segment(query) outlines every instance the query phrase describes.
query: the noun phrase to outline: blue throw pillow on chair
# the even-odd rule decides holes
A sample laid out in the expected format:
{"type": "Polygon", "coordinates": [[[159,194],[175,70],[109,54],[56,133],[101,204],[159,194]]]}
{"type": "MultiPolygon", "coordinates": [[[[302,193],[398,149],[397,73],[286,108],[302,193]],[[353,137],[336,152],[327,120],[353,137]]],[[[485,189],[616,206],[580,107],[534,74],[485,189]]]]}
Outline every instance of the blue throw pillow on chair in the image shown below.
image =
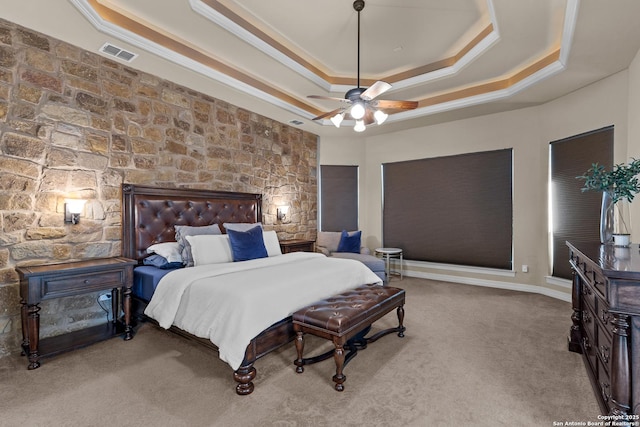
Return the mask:
{"type": "Polygon", "coordinates": [[[338,245],[337,252],[341,252],[360,253],[361,241],[361,231],[357,231],[349,235],[348,231],[342,230],[340,241],[338,245]]]}
{"type": "Polygon", "coordinates": [[[260,258],[265,258],[269,256],[265,246],[263,236],[262,227],[258,226],[246,231],[235,231],[227,228],[227,234],[228,234],[234,261],[243,261],[260,258]]]}

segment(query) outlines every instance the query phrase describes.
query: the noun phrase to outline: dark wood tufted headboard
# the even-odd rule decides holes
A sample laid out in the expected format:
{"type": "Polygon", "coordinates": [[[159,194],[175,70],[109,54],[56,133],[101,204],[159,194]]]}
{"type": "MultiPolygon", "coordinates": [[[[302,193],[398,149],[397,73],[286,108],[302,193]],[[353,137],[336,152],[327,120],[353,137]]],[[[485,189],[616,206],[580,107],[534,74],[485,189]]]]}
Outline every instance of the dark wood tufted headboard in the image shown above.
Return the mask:
{"type": "Polygon", "coordinates": [[[254,223],[262,220],[261,206],[262,198],[261,194],[214,191],[190,189],[161,188],[128,184],[122,184],[122,252],[124,257],[140,261],[147,256],[146,249],[153,244],[163,242],[175,241],[175,225],[201,226],[218,224],[224,233],[223,223],[254,223]]]}

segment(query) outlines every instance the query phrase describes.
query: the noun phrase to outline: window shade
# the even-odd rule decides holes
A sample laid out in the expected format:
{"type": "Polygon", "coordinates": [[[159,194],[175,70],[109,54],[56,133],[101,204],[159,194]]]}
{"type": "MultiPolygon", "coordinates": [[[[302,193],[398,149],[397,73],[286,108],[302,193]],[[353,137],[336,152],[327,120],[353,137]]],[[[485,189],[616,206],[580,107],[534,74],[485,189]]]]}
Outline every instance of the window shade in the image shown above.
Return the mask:
{"type": "Polygon", "coordinates": [[[501,150],[383,164],[383,246],[403,248],[405,259],[505,269],[512,269],[512,149],[501,150]]]}
{"type": "Polygon", "coordinates": [[[582,192],[584,181],[575,178],[582,175],[595,163],[603,165],[607,170],[611,170],[613,163],[613,146],[614,130],[612,126],[560,140],[550,143],[551,212],[552,230],[552,276],[571,279],[571,271],[569,261],[569,251],[565,242],[599,241],[599,229],[602,194],[594,191],[582,192]]]}
{"type": "Polygon", "coordinates": [[[358,166],[340,166],[320,165],[320,229],[323,231],[339,231],[346,230],[350,231],[358,229],[358,166]]]}

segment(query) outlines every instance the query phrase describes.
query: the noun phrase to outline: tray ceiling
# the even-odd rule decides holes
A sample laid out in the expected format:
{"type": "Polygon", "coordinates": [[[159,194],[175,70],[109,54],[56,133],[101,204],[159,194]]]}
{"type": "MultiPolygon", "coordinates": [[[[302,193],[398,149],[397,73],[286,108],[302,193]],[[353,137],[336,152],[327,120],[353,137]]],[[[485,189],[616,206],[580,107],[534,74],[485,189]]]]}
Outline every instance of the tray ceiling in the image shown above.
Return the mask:
{"type": "MultiPolygon", "coordinates": [[[[384,125],[367,129],[379,132],[534,105],[549,101],[626,68],[640,47],[640,27],[635,22],[640,13],[640,1],[620,0],[607,6],[598,0],[367,0],[361,15],[361,87],[381,79],[393,85],[383,98],[419,101],[418,109],[392,114],[384,125]]],[[[49,2],[25,0],[10,20],[96,52],[105,42],[138,55],[128,65],[180,83],[280,121],[299,120],[303,128],[315,133],[333,132],[352,133],[351,128],[333,129],[329,121],[313,122],[309,119],[338,107],[331,101],[307,99],[308,94],[343,97],[346,91],[356,86],[357,62],[357,14],[349,0],[69,0],[62,10],[47,11],[49,2]],[[66,29],[43,30],[45,17],[65,12],[58,23],[66,29]]]]}

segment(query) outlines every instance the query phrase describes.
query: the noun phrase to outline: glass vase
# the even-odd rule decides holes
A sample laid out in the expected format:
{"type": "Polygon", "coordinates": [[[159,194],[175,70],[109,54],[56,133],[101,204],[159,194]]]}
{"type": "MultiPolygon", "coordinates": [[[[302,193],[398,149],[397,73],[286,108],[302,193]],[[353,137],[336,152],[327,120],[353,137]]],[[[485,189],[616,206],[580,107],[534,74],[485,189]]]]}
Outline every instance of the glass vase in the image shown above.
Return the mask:
{"type": "Polygon", "coordinates": [[[613,237],[615,246],[628,247],[630,243],[630,236],[631,232],[630,225],[629,202],[625,199],[621,199],[613,207],[614,216],[613,220],[614,222],[613,237]]]}
{"type": "Polygon", "coordinates": [[[600,242],[603,244],[613,244],[614,224],[614,206],[612,197],[610,193],[605,190],[602,194],[602,199],[600,223],[600,242]]]}

